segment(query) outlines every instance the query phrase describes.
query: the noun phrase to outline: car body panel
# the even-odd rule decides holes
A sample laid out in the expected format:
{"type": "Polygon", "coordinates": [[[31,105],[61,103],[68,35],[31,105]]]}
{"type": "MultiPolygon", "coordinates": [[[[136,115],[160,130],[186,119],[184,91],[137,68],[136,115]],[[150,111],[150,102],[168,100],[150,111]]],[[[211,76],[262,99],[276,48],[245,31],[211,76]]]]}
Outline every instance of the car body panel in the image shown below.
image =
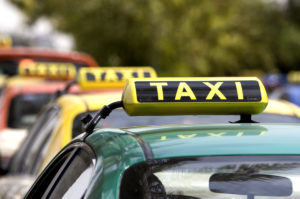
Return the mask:
{"type": "Polygon", "coordinates": [[[298,141],[300,136],[299,131],[300,124],[284,125],[286,124],[213,124],[211,125],[177,125],[155,126],[120,129],[107,129],[97,130],[86,138],[86,143],[91,146],[97,156],[97,162],[94,173],[94,177],[91,181],[90,186],[87,191],[86,198],[115,198],[119,198],[119,188],[123,172],[129,167],[133,165],[146,160],[146,156],[141,151],[141,146],[134,144],[133,137],[127,133],[132,132],[148,143],[154,155],[154,159],[182,157],[221,156],[246,155],[300,155],[300,146],[298,141]],[[161,139],[162,136],[167,136],[167,139],[161,139]],[[245,134],[241,135],[242,131],[245,134]]]}
{"type": "MultiPolygon", "coordinates": [[[[10,144],[2,145],[0,149],[1,156],[3,159],[2,165],[4,168],[7,166],[7,162],[5,160],[9,160],[10,158],[15,152],[27,134],[27,130],[23,128],[22,129],[18,128],[12,128],[8,126],[8,120],[10,112],[10,108],[13,98],[21,95],[40,94],[48,94],[54,98],[54,94],[59,90],[65,89],[66,82],[49,82],[41,80],[35,79],[26,79],[26,77],[23,85],[21,79],[16,79],[11,82],[10,81],[3,91],[1,98],[0,106],[1,110],[0,115],[0,135],[5,132],[5,135],[0,136],[0,143],[4,142],[8,140],[10,144]],[[19,134],[19,136],[15,136],[15,134],[19,134]]],[[[70,89],[70,93],[78,93],[80,90],[78,86],[75,86],[70,89]]],[[[49,102],[51,99],[49,97],[49,102]]]]}
{"type": "Polygon", "coordinates": [[[234,155],[275,155],[300,154],[300,146],[297,138],[300,138],[299,130],[300,124],[291,124],[287,125],[279,124],[212,124],[208,125],[192,125],[186,126],[178,125],[163,127],[133,128],[128,130],[138,135],[148,143],[152,150],[155,158],[179,157],[192,156],[234,155]]]}
{"type": "Polygon", "coordinates": [[[2,130],[0,134],[0,139],[1,143],[0,146],[0,150],[3,162],[8,162],[9,160],[10,159],[5,159],[12,156],[16,150],[16,147],[20,145],[23,139],[26,137],[27,131],[26,129],[14,129],[8,128],[3,130],[2,130]]]}
{"type": "Polygon", "coordinates": [[[53,93],[53,94],[58,90],[64,89],[67,83],[63,82],[46,82],[42,81],[38,83],[34,80],[33,81],[33,82],[24,80],[26,81],[25,85],[19,85],[18,86],[19,82],[15,83],[18,85],[14,86],[13,84],[8,85],[3,91],[3,94],[1,103],[0,122],[0,130],[9,127],[7,126],[10,104],[12,99],[17,96],[23,94],[32,94],[53,93]]]}
{"type": "Polygon", "coordinates": [[[291,116],[300,117],[300,107],[297,105],[285,100],[275,100],[269,99],[269,102],[265,110],[264,109],[264,113],[276,114],[285,115],[291,116]]]}
{"type": "Polygon", "coordinates": [[[34,59],[39,60],[51,60],[78,63],[83,64],[89,66],[98,66],[97,62],[90,56],[84,53],[74,52],[62,52],[49,49],[31,48],[19,47],[16,47],[12,48],[6,48],[0,49],[0,61],[3,60],[18,60],[26,58],[34,59]]]}
{"type": "Polygon", "coordinates": [[[100,195],[102,199],[103,198],[118,198],[119,191],[118,189],[124,170],[130,166],[147,160],[142,149],[140,145],[134,137],[130,135],[125,131],[116,129],[108,129],[104,130],[100,130],[86,138],[88,139],[85,141],[90,145],[97,155],[102,154],[97,157],[97,161],[95,171],[96,176],[94,178],[91,183],[93,188],[89,189],[87,194],[91,198],[99,198],[100,195]],[[101,177],[99,176],[103,177],[101,181],[96,179],[101,177]]]}

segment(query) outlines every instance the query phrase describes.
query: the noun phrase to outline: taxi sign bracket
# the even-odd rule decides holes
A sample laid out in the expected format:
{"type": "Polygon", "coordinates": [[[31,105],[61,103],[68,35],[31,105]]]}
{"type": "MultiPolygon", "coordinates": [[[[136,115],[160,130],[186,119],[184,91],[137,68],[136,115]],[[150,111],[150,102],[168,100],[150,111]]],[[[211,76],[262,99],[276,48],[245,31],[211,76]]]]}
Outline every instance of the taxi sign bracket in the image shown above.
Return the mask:
{"type": "Polygon", "coordinates": [[[250,114],[241,114],[240,116],[240,120],[239,120],[235,122],[229,122],[232,123],[259,123],[257,122],[252,120],[252,115],[250,114]]]}
{"type": "Polygon", "coordinates": [[[123,102],[121,101],[116,101],[118,102],[114,102],[108,105],[103,107],[100,111],[97,112],[93,118],[91,115],[92,114],[88,114],[80,120],[85,125],[84,127],[85,131],[89,134],[91,134],[99,121],[102,119],[104,119],[115,109],[123,107],[123,102]]]}

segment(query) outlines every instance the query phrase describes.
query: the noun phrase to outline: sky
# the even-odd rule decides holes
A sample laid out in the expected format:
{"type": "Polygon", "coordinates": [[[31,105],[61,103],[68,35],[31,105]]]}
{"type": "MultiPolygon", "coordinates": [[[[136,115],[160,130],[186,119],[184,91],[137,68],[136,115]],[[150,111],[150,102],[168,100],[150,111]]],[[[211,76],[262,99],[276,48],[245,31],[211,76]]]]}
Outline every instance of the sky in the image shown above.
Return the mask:
{"type": "Polygon", "coordinates": [[[46,18],[42,18],[37,21],[34,25],[30,27],[25,23],[26,19],[25,15],[21,13],[18,9],[7,0],[0,0],[0,33],[5,35],[9,34],[20,35],[25,38],[29,38],[33,41],[32,44],[36,47],[48,47],[55,48],[59,50],[68,51],[74,49],[74,42],[72,36],[60,32],[56,30],[46,18]]]}

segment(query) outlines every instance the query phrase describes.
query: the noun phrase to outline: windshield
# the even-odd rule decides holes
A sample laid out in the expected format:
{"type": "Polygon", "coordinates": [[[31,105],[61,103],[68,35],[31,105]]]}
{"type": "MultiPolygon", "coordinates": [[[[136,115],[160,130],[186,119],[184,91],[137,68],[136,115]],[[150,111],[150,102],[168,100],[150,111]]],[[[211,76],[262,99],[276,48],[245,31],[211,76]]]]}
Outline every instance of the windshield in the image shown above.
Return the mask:
{"type": "MultiPolygon", "coordinates": [[[[107,118],[102,120],[97,124],[96,128],[122,128],[138,126],[155,125],[181,124],[193,124],[220,123],[237,122],[241,117],[237,115],[201,115],[167,116],[128,116],[123,109],[118,109],[111,112],[111,114],[107,118]]],[[[300,118],[293,116],[288,116],[284,115],[263,113],[258,115],[253,115],[253,120],[258,122],[267,123],[300,123],[300,118]]],[[[96,111],[88,112],[82,113],[76,116],[73,122],[72,137],[73,138],[80,134],[84,131],[81,120],[84,116],[88,114],[95,115],[96,111]]]]}
{"type": "Polygon", "coordinates": [[[164,159],[152,161],[135,165],[126,170],[123,176],[120,189],[121,199],[138,198],[147,198],[158,199],[162,198],[183,199],[254,199],[268,199],[272,198],[281,199],[295,199],[300,197],[300,156],[229,156],[218,157],[181,158],[175,159],[164,159]]]}
{"type": "Polygon", "coordinates": [[[37,114],[41,111],[42,107],[48,103],[49,103],[52,98],[53,94],[48,94],[42,93],[44,94],[25,94],[19,95],[15,97],[11,100],[8,118],[8,127],[13,128],[27,128],[33,124],[36,120],[37,118],[37,114]]]}
{"type": "MultiPolygon", "coordinates": [[[[198,115],[194,116],[190,115],[186,116],[187,115],[181,116],[128,116],[123,110],[119,109],[112,112],[106,119],[99,122],[98,126],[104,128],[111,127],[116,128],[120,128],[134,126],[156,125],[173,124],[186,124],[209,123],[225,123],[238,121],[241,117],[237,115],[198,115]]],[[[270,114],[264,113],[259,115],[253,115],[253,120],[259,122],[263,122],[267,123],[268,122],[272,123],[285,122],[295,123],[300,122],[300,118],[289,116],[274,114],[270,114]]]]}
{"type": "Polygon", "coordinates": [[[38,162],[37,160],[42,154],[44,147],[48,140],[51,134],[58,119],[60,111],[60,107],[57,105],[51,105],[51,104],[46,107],[44,111],[39,115],[38,120],[30,129],[27,136],[21,145],[21,146],[17,152],[14,156],[11,163],[11,172],[14,173],[21,173],[19,172],[26,173],[31,172],[39,165],[35,164],[38,162]]]}
{"type": "MultiPolygon", "coordinates": [[[[9,76],[13,76],[17,74],[18,74],[18,67],[20,59],[12,59],[8,60],[0,60],[0,74],[5,74],[9,76]]],[[[54,59],[54,60],[50,59],[46,59],[38,58],[40,59],[29,58],[33,60],[33,61],[42,62],[57,62],[64,63],[62,62],[71,63],[67,61],[63,61],[54,59]]],[[[76,67],[77,69],[81,67],[86,66],[86,64],[80,63],[73,63],[76,67]]]]}

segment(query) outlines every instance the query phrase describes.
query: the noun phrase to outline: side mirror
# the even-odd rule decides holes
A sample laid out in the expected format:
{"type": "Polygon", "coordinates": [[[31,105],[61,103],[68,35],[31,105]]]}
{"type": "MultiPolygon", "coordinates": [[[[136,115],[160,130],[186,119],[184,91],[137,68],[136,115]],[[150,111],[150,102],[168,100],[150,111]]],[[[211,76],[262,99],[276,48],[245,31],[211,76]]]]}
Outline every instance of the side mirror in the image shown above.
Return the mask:
{"type": "Polygon", "coordinates": [[[209,180],[209,187],[210,191],[217,193],[221,193],[241,195],[247,195],[247,199],[252,199],[256,196],[289,196],[293,193],[293,188],[291,180],[285,177],[272,175],[258,174],[246,174],[224,173],[218,173],[212,175],[209,180]]]}

